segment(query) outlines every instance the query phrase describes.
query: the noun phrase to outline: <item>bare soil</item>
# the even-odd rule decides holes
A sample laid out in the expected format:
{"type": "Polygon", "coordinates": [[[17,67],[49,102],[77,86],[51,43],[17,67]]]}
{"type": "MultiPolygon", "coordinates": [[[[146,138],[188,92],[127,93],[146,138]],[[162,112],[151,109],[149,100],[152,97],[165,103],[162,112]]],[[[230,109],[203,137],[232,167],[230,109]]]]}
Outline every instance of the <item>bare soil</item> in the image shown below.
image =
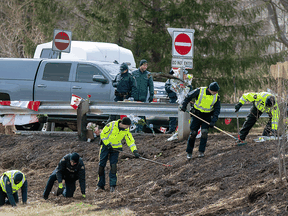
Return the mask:
{"type": "MultiPolygon", "coordinates": [[[[118,185],[114,193],[109,193],[109,183],[104,192],[96,193],[99,149],[99,138],[90,143],[81,141],[74,135],[58,134],[5,135],[0,136],[1,173],[7,170],[18,169],[26,174],[28,181],[28,202],[31,204],[36,202],[45,205],[46,202],[60,206],[64,206],[76,201],[88,204],[95,205],[94,214],[104,209],[115,209],[126,208],[132,211],[137,215],[221,215],[288,215],[288,206],[287,181],[279,181],[277,141],[268,141],[261,143],[253,142],[257,135],[248,135],[248,144],[244,146],[236,146],[234,140],[227,135],[215,134],[209,134],[208,142],[204,158],[197,158],[198,152],[199,139],[196,140],[196,147],[191,161],[186,160],[186,141],[167,141],[170,135],[158,134],[154,136],[150,134],[133,134],[141,156],[148,159],[173,166],[168,167],[140,159],[136,159],[123,153],[120,154],[118,166],[118,185]],[[50,175],[64,155],[72,152],[78,152],[82,157],[86,167],[86,192],[87,196],[85,201],[81,196],[78,182],[74,198],[57,197],[52,192],[47,201],[41,198],[47,181],[50,175]]],[[[109,163],[106,169],[106,181],[109,182],[108,177],[110,168],[109,163]]],[[[128,146],[124,144],[124,151],[130,153],[128,146]]],[[[56,191],[57,183],[52,190],[56,191]]]]}

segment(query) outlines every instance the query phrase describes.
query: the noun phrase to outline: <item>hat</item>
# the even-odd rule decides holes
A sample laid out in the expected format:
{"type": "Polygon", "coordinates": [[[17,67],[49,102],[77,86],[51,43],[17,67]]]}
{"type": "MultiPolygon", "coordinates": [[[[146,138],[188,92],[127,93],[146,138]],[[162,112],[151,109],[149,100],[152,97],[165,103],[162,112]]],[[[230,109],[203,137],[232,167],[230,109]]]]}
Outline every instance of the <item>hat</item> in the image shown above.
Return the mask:
{"type": "Polygon", "coordinates": [[[128,69],[128,65],[126,63],[122,63],[120,67],[120,71],[123,72],[128,69]]]}
{"type": "Polygon", "coordinates": [[[269,107],[273,107],[275,103],[275,99],[274,96],[268,96],[266,99],[266,106],[269,107]]]}
{"type": "Polygon", "coordinates": [[[172,68],[169,72],[170,75],[173,75],[174,74],[174,70],[172,68]]]}
{"type": "Polygon", "coordinates": [[[15,184],[19,184],[22,180],[23,178],[23,174],[19,172],[17,172],[14,176],[14,182],[15,184]]]}
{"type": "Polygon", "coordinates": [[[140,61],[140,65],[141,67],[144,63],[148,63],[147,60],[143,59],[140,61]]]}
{"type": "Polygon", "coordinates": [[[74,163],[78,164],[80,156],[79,158],[79,154],[74,152],[74,153],[71,154],[70,160],[76,162],[74,163]]]}
{"type": "Polygon", "coordinates": [[[220,88],[217,82],[213,82],[209,85],[209,89],[212,91],[218,92],[220,88]]]}
{"type": "Polygon", "coordinates": [[[131,125],[131,121],[130,118],[126,117],[123,118],[121,123],[125,125],[131,125]]]}

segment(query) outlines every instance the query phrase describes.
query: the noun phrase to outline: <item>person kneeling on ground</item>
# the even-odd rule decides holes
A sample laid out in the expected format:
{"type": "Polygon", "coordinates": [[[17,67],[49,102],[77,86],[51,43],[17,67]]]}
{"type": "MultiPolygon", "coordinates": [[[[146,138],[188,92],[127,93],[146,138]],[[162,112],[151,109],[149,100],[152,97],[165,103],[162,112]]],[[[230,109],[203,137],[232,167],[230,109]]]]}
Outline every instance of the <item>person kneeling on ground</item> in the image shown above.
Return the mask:
{"type": "Polygon", "coordinates": [[[1,185],[0,190],[0,206],[2,206],[6,203],[7,204],[11,204],[14,208],[19,201],[18,194],[17,190],[18,191],[21,187],[22,199],[23,204],[27,204],[27,181],[24,174],[21,171],[17,170],[6,171],[1,177],[0,182],[1,185]],[[7,196],[8,200],[6,202],[4,201],[7,196]]]}
{"type": "Polygon", "coordinates": [[[99,181],[97,185],[96,191],[100,191],[105,189],[105,169],[107,161],[109,155],[110,165],[111,167],[109,175],[110,181],[110,192],[114,192],[117,184],[117,165],[118,161],[119,151],[122,151],[122,139],[125,137],[126,142],[130,149],[134,154],[136,158],[139,158],[139,154],[136,147],[134,138],[133,137],[129,130],[130,124],[131,126],[131,121],[129,117],[125,117],[121,120],[113,121],[106,125],[102,131],[100,135],[101,141],[100,155],[98,172],[99,176],[99,181]]]}
{"type": "Polygon", "coordinates": [[[43,197],[46,201],[53,186],[55,181],[58,180],[58,187],[56,196],[57,195],[58,196],[62,194],[64,197],[73,197],[76,187],[75,183],[79,178],[79,180],[82,196],[84,198],[86,197],[85,192],[86,185],[85,180],[85,167],[83,162],[78,153],[72,153],[64,156],[60,161],[58,165],[55,170],[54,170],[50,176],[43,194],[43,197]],[[62,181],[65,180],[65,187],[63,187],[62,181]]]}

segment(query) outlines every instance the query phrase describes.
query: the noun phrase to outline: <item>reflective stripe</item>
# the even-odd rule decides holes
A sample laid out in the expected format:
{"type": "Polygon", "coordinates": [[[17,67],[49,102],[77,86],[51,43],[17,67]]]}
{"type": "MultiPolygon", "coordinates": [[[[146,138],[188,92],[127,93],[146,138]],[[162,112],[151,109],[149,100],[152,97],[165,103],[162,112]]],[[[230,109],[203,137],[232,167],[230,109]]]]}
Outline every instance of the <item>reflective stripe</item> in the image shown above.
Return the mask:
{"type": "Polygon", "coordinates": [[[135,143],[131,144],[129,147],[131,148],[135,146],[136,146],[135,143]]]}
{"type": "Polygon", "coordinates": [[[243,96],[239,99],[245,102],[246,104],[247,100],[243,98],[243,96]]]}
{"type": "Polygon", "coordinates": [[[109,135],[105,138],[101,139],[104,140],[110,139],[109,138],[109,137],[112,133],[114,126],[115,122],[113,122],[112,125],[109,135]]]}
{"type": "Polygon", "coordinates": [[[115,146],[122,146],[122,144],[120,143],[116,144],[112,144],[111,142],[112,147],[115,146]]]}

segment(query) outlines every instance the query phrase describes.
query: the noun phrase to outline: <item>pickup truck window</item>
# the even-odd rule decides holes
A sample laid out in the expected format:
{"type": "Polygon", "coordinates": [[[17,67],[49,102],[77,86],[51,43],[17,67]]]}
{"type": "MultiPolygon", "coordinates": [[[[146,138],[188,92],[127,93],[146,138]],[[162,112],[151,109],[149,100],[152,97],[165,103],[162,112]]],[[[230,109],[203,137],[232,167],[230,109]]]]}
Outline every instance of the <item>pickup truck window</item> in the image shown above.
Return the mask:
{"type": "Polygon", "coordinates": [[[42,80],[55,81],[68,81],[71,67],[71,63],[47,63],[45,66],[42,80]]]}
{"type": "Polygon", "coordinates": [[[91,65],[85,64],[78,64],[76,74],[76,82],[80,82],[91,83],[93,82],[93,75],[103,75],[101,71],[97,68],[91,65]]]}

